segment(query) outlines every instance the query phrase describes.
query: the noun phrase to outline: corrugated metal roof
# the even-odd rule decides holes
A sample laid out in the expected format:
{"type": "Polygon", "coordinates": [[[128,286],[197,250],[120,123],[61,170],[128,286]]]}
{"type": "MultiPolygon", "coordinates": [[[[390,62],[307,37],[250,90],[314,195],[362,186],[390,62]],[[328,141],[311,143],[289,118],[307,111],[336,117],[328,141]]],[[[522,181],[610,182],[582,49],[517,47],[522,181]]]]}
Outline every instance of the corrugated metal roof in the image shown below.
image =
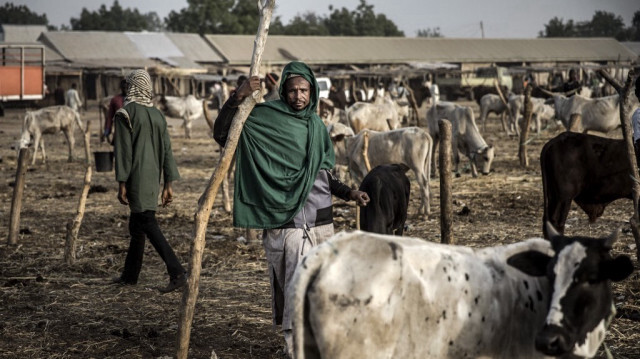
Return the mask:
{"type": "MultiPolygon", "coordinates": [[[[597,61],[633,61],[637,56],[619,42],[611,38],[564,38],[542,39],[461,39],[437,38],[361,37],[272,36],[268,37],[262,60],[266,64],[283,64],[295,59],[313,64],[352,63],[356,64],[381,63],[429,62],[499,62],[597,61]]],[[[231,65],[246,64],[250,63],[255,37],[250,35],[205,35],[205,37],[231,65]]]]}
{"type": "Polygon", "coordinates": [[[138,49],[145,57],[152,58],[182,57],[184,55],[171,39],[163,33],[155,32],[125,32],[124,34],[133,42],[138,49]]]}
{"type": "Polygon", "coordinates": [[[192,69],[203,69],[203,67],[186,57],[176,43],[164,33],[154,32],[125,32],[125,34],[135,45],[144,57],[152,59],[159,59],[166,64],[173,67],[192,69]]]}
{"type": "Polygon", "coordinates": [[[65,58],[69,60],[92,59],[101,59],[105,60],[114,59],[145,59],[145,57],[132,41],[122,32],[90,31],[63,31],[59,32],[46,32],[41,35],[40,41],[55,49],[65,58]]]}
{"type": "Polygon", "coordinates": [[[206,41],[199,34],[183,33],[165,33],[182,52],[184,56],[193,61],[205,63],[221,63],[225,60],[217,54],[206,41]]]}
{"type": "Polygon", "coordinates": [[[640,42],[623,42],[621,43],[633,52],[638,56],[640,56],[640,42]]]}
{"type": "Polygon", "coordinates": [[[47,27],[44,25],[12,25],[5,24],[1,25],[0,24],[2,36],[1,41],[9,43],[31,43],[36,42],[40,34],[47,31],[47,27]]]}

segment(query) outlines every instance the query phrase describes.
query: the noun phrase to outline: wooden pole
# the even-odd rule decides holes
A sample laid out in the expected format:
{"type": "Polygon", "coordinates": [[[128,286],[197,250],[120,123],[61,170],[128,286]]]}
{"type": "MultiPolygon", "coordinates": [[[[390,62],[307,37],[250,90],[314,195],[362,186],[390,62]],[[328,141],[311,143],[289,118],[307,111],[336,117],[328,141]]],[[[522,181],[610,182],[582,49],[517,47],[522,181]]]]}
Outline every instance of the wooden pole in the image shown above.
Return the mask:
{"type": "Polygon", "coordinates": [[[637,260],[640,261],[640,217],[639,213],[640,195],[640,181],[638,173],[638,169],[635,150],[633,143],[631,117],[631,105],[630,97],[632,94],[631,90],[636,76],[633,68],[630,68],[625,85],[621,84],[616,80],[606,71],[602,69],[598,71],[605,79],[608,83],[612,85],[619,94],[620,98],[619,105],[623,136],[627,146],[627,154],[628,160],[631,170],[631,175],[633,179],[632,196],[634,207],[634,212],[630,220],[630,224],[636,245],[636,252],[637,260]]]}
{"type": "Polygon", "coordinates": [[[75,218],[67,223],[67,232],[65,245],[64,258],[66,264],[70,265],[74,263],[76,258],[76,245],[79,231],[85,211],[86,202],[91,183],[92,172],[91,163],[89,155],[90,151],[90,122],[88,120],[84,134],[84,142],[86,158],[84,183],[79,200],[75,218]]]}
{"type": "Polygon", "coordinates": [[[363,147],[362,154],[364,159],[364,163],[367,170],[369,173],[371,170],[371,166],[368,155],[369,139],[369,135],[370,135],[368,130],[364,130],[363,133],[363,147]]]}
{"type": "Polygon", "coordinates": [[[451,124],[447,119],[442,119],[438,121],[440,137],[439,160],[440,186],[440,205],[441,243],[448,244],[453,244],[452,225],[453,206],[452,195],[452,166],[451,162],[452,154],[451,144],[452,140],[452,131],[451,124]]]}
{"type": "MultiPolygon", "coordinates": [[[[524,123],[523,127],[520,132],[519,149],[518,157],[520,161],[520,165],[525,168],[528,167],[529,163],[527,152],[527,142],[532,114],[532,107],[531,96],[532,88],[531,84],[528,84],[525,90],[524,101],[524,123]]],[[[516,126],[518,125],[516,122],[516,126]]]]}
{"type": "Polygon", "coordinates": [[[10,223],[8,241],[8,245],[16,245],[19,236],[20,218],[25,180],[25,176],[28,166],[29,148],[22,148],[19,152],[17,163],[16,177],[14,187],[10,215],[10,223]]]}
{"type": "Polygon", "coordinates": [[[407,82],[403,80],[403,86],[408,93],[409,94],[408,99],[411,105],[414,112],[414,117],[416,122],[416,126],[420,128],[419,119],[419,111],[417,106],[417,102],[415,98],[413,90],[409,87],[407,82]]]}
{"type": "MultiPolygon", "coordinates": [[[[178,338],[177,359],[187,359],[191,327],[199,286],[199,280],[201,269],[201,264],[205,241],[205,236],[207,225],[215,198],[220,185],[228,170],[233,156],[235,152],[241,131],[244,124],[254,106],[259,95],[257,90],[253,95],[246,98],[241,103],[232,123],[226,145],[222,151],[219,163],[209,181],[208,185],[198,203],[198,209],[195,215],[194,233],[195,237],[192,243],[188,272],[189,276],[184,290],[180,307],[180,316],[178,326],[178,338]]],[[[266,41],[272,14],[275,6],[275,0],[260,0],[258,4],[260,15],[260,22],[254,43],[254,47],[251,64],[250,76],[258,76],[262,57],[266,41]]]]}

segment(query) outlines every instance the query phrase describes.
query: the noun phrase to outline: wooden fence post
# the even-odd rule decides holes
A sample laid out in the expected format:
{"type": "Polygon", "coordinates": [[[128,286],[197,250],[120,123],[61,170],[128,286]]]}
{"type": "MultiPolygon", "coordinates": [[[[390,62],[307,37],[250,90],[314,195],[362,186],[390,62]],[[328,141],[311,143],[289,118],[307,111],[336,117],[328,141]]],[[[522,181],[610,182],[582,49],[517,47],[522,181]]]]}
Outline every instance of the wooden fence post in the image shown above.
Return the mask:
{"type": "Polygon", "coordinates": [[[17,161],[17,167],[10,213],[10,223],[8,239],[8,245],[16,245],[19,236],[20,216],[25,181],[25,177],[28,166],[28,159],[30,155],[29,147],[20,149],[17,161]]]}
{"type": "Polygon", "coordinates": [[[441,243],[448,244],[453,244],[452,225],[452,215],[453,211],[452,194],[452,167],[451,163],[452,153],[451,145],[452,139],[452,133],[451,124],[448,120],[442,119],[438,121],[440,137],[439,155],[440,201],[441,243]]]}
{"type": "Polygon", "coordinates": [[[67,223],[67,232],[65,244],[64,258],[65,262],[70,265],[74,263],[76,258],[75,252],[78,235],[85,211],[86,202],[91,183],[92,171],[92,165],[90,159],[90,121],[88,121],[86,127],[84,135],[84,144],[86,157],[84,183],[79,200],[75,218],[67,223]]]}
{"type": "MultiPolygon", "coordinates": [[[[529,163],[527,152],[527,143],[530,125],[532,114],[532,107],[531,96],[532,88],[531,84],[528,84],[525,90],[524,101],[524,116],[523,114],[524,124],[520,131],[519,147],[519,151],[518,156],[520,161],[520,165],[525,168],[528,167],[529,163]]],[[[517,114],[515,114],[516,118],[516,126],[518,126],[517,121],[517,114]]]]}
{"type": "MultiPolygon", "coordinates": [[[[225,147],[221,153],[219,163],[211,177],[207,187],[198,202],[198,209],[195,215],[194,232],[195,237],[192,243],[187,284],[184,289],[180,309],[180,314],[178,326],[178,338],[177,359],[187,359],[191,327],[198,292],[202,258],[205,241],[206,228],[215,198],[220,185],[228,170],[236,148],[243,125],[256,103],[256,94],[243,100],[233,120],[225,147]]],[[[262,54],[265,46],[270,23],[276,0],[259,0],[260,21],[255,40],[251,64],[250,77],[259,75],[262,54]]]]}
{"type": "Polygon", "coordinates": [[[632,133],[630,96],[632,95],[631,89],[635,80],[635,72],[632,67],[629,71],[626,82],[623,86],[605,70],[598,70],[598,73],[618,92],[620,100],[619,105],[623,136],[626,143],[628,160],[631,170],[631,175],[633,179],[632,196],[634,207],[634,212],[629,221],[636,245],[636,256],[638,261],[640,261],[640,222],[639,218],[640,190],[640,183],[637,166],[635,149],[633,143],[632,133]]]}

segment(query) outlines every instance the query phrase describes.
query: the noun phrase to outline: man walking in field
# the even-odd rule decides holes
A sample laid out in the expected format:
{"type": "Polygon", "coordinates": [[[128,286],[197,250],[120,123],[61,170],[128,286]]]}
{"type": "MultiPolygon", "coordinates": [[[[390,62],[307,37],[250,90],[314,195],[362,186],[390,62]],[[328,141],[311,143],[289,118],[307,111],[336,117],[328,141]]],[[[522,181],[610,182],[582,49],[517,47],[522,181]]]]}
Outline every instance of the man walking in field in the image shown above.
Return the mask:
{"type": "Polygon", "coordinates": [[[165,262],[170,278],[169,286],[158,289],[164,293],[178,289],[186,284],[186,273],[158,225],[155,215],[159,193],[160,179],[164,182],[161,198],[163,207],[169,205],[173,198],[172,182],[180,178],[173,155],[165,116],[151,104],[152,94],[150,75],[145,70],[135,70],[127,78],[127,93],[124,106],[116,112],[114,143],[116,171],[116,179],[119,184],[118,200],[124,205],[129,205],[131,212],[129,223],[130,243],[123,272],[119,277],[114,278],[114,283],[125,284],[136,284],[141,269],[146,236],[165,262]]]}

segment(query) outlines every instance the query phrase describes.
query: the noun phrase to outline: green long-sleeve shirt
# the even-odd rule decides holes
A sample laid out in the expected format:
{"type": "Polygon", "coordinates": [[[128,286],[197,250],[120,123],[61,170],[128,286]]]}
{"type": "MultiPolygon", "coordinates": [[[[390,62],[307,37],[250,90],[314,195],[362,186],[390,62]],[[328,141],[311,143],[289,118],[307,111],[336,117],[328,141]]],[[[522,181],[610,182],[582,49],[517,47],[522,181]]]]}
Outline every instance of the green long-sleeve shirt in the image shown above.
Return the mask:
{"type": "Polygon", "coordinates": [[[131,101],[118,111],[115,117],[115,132],[114,143],[116,175],[117,182],[126,182],[127,196],[129,202],[130,210],[135,213],[151,210],[156,211],[160,188],[161,174],[164,178],[164,183],[175,181],[180,177],[172,152],[170,138],[165,117],[156,107],[148,107],[131,101]]]}

